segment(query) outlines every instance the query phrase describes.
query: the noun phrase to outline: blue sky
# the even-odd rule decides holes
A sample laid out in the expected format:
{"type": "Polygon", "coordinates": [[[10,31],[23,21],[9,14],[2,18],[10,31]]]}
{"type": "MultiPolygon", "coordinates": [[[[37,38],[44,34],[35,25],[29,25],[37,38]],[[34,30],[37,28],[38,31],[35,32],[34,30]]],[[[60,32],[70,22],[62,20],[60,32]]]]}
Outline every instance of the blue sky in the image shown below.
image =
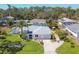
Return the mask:
{"type": "MultiPolygon", "coordinates": [[[[21,8],[28,7],[28,8],[32,6],[41,6],[54,7],[65,7],[66,8],[70,6],[70,7],[75,8],[79,8],[79,4],[11,4],[11,6],[16,6],[14,7],[21,8]]],[[[7,4],[0,4],[0,8],[5,9],[9,8],[8,7],[7,4]]]]}

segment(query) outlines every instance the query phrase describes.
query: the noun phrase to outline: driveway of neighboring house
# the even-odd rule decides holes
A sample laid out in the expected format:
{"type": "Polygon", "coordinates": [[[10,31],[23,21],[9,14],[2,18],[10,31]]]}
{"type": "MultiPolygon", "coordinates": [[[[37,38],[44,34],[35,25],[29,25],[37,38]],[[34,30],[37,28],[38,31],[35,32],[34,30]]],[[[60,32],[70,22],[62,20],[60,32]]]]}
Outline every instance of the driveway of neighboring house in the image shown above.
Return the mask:
{"type": "Polygon", "coordinates": [[[58,41],[60,42],[55,41],[57,42],[53,42],[50,40],[43,40],[44,44],[44,54],[56,54],[56,49],[63,44],[64,41],[58,41]]]}

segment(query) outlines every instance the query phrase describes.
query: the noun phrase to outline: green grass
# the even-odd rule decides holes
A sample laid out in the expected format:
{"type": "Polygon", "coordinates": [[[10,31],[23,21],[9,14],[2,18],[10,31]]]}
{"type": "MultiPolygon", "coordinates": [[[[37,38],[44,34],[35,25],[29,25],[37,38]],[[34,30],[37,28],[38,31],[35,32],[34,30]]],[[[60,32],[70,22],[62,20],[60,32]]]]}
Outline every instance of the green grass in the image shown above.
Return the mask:
{"type": "Polygon", "coordinates": [[[44,53],[44,51],[43,46],[36,42],[31,41],[27,41],[23,43],[25,43],[25,45],[21,51],[19,52],[16,53],[18,54],[39,54],[44,53]]]}
{"type": "Polygon", "coordinates": [[[7,34],[6,39],[12,42],[21,41],[22,41],[22,40],[18,34],[14,34],[12,35],[8,35],[7,34]]]}
{"type": "Polygon", "coordinates": [[[32,41],[28,41],[24,40],[23,42],[23,38],[22,40],[18,34],[14,34],[16,35],[10,35],[6,36],[6,40],[8,40],[12,42],[21,41],[23,43],[21,44],[25,44],[24,45],[23,49],[19,52],[16,53],[18,54],[40,54],[44,52],[43,46],[40,44],[36,42],[32,41]]]}
{"type": "Polygon", "coordinates": [[[16,53],[18,54],[40,54],[44,52],[43,50],[44,50],[42,45],[36,42],[32,41],[28,41],[24,40],[23,42],[23,38],[22,40],[18,34],[14,34],[16,35],[10,35],[6,37],[7,39],[8,40],[12,42],[21,41],[23,43],[21,44],[25,44],[24,45],[23,49],[19,52],[16,53]]]}
{"type": "Polygon", "coordinates": [[[70,42],[64,42],[64,44],[60,46],[60,47],[56,49],[56,52],[60,54],[79,54],[79,45],[76,44],[75,39],[70,39],[70,42]],[[71,47],[71,42],[74,42],[75,47],[71,47]]]}
{"type": "MultiPolygon", "coordinates": [[[[42,45],[36,42],[32,41],[27,41],[20,38],[19,34],[9,34],[6,36],[6,40],[8,40],[12,42],[21,41],[22,43],[23,45],[24,43],[24,46],[22,50],[16,53],[17,54],[40,54],[44,53],[44,50],[42,45]]],[[[7,34],[8,33],[12,31],[10,29],[6,29],[7,34]]]]}

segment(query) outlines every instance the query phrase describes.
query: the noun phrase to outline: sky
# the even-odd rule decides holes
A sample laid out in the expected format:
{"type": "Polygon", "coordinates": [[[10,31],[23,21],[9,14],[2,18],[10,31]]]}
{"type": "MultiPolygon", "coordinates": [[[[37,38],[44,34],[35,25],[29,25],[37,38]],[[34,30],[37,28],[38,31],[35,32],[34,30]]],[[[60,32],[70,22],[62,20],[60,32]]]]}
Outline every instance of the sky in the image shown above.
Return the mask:
{"type": "MultiPolygon", "coordinates": [[[[14,6],[18,8],[22,8],[27,7],[28,8],[32,6],[41,6],[54,7],[63,7],[68,8],[66,7],[71,7],[75,9],[75,8],[79,8],[79,4],[11,4],[9,5],[14,6]]],[[[0,8],[5,9],[9,8],[8,7],[7,4],[0,4],[0,8]]]]}

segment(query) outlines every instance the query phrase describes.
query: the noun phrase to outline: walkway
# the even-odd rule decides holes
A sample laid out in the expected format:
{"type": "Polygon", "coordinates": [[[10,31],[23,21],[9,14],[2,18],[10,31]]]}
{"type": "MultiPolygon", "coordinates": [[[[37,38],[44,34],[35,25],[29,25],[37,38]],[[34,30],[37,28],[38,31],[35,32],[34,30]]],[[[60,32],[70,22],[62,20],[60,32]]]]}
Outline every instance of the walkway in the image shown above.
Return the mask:
{"type": "Polygon", "coordinates": [[[64,41],[57,42],[53,42],[50,40],[43,40],[44,44],[44,53],[47,54],[56,54],[56,48],[57,48],[62,45],[64,41]]]}

